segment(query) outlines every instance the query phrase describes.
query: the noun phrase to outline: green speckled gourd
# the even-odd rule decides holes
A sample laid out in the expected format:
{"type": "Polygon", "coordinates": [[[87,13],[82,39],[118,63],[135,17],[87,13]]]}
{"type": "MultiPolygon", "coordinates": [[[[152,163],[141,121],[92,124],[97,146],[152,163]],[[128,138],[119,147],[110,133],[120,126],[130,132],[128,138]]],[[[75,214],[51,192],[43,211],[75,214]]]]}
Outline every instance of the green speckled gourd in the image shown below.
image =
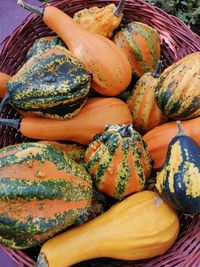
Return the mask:
{"type": "Polygon", "coordinates": [[[56,36],[46,36],[35,40],[32,46],[29,50],[27,54],[27,59],[29,59],[33,56],[43,53],[47,50],[51,48],[58,46],[56,45],[63,46],[65,49],[66,47],[64,43],[60,37],[56,36]]]}
{"type": "Polygon", "coordinates": [[[86,70],[85,66],[66,49],[60,46],[56,46],[47,50],[42,54],[38,54],[30,58],[15,75],[11,78],[7,84],[8,94],[12,105],[19,110],[32,112],[40,115],[41,116],[57,119],[61,119],[70,118],[78,113],[85,102],[90,89],[91,77],[91,73],[86,70]]]}
{"type": "Polygon", "coordinates": [[[85,161],[87,165],[87,170],[94,179],[94,183],[99,190],[116,199],[122,200],[126,196],[144,189],[146,185],[146,179],[150,176],[152,168],[150,157],[146,149],[146,146],[138,132],[133,129],[132,124],[120,124],[116,125],[109,125],[105,127],[105,131],[95,136],[94,141],[89,144],[85,154],[85,161]]]}
{"type": "Polygon", "coordinates": [[[167,68],[161,75],[155,89],[155,96],[157,103],[163,114],[169,117],[177,120],[179,119],[184,120],[194,118],[200,116],[200,52],[197,52],[190,54],[180,60],[167,68]]]}
{"type": "Polygon", "coordinates": [[[36,143],[25,143],[6,147],[0,150],[0,243],[12,248],[21,249],[28,248],[40,244],[62,230],[69,226],[77,223],[79,224],[91,216],[93,191],[92,186],[92,179],[85,169],[69,158],[65,156],[64,152],[56,149],[51,146],[35,142],[36,143]]]}
{"type": "Polygon", "coordinates": [[[156,181],[156,187],[159,192],[164,200],[172,207],[177,210],[190,214],[196,213],[200,213],[200,147],[191,137],[184,134],[183,130],[181,126],[180,122],[178,122],[179,131],[177,135],[173,138],[169,145],[167,154],[165,162],[157,174],[156,181]]]}

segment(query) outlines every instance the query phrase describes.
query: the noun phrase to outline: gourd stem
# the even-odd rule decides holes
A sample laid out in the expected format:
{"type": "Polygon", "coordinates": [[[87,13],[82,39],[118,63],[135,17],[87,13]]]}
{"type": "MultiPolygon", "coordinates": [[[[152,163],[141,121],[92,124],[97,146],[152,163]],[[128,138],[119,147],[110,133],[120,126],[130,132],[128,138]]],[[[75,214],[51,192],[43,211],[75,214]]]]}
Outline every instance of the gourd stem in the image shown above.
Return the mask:
{"type": "Polygon", "coordinates": [[[156,64],[155,70],[153,71],[152,76],[155,78],[159,78],[161,73],[162,61],[160,60],[158,60],[156,64]]]}
{"type": "Polygon", "coordinates": [[[33,267],[48,267],[49,266],[44,254],[40,253],[39,255],[36,263],[33,267]]]}
{"type": "Polygon", "coordinates": [[[44,12],[44,8],[37,7],[24,2],[23,0],[18,0],[17,3],[19,6],[27,10],[37,14],[41,16],[43,16],[44,12]]]}
{"type": "Polygon", "coordinates": [[[127,124],[127,125],[120,127],[118,131],[122,137],[131,137],[132,135],[132,130],[131,126],[133,126],[131,124],[127,124]]]}
{"type": "Polygon", "coordinates": [[[18,130],[20,127],[21,119],[0,119],[0,125],[3,125],[12,127],[18,130]]]}
{"type": "Polygon", "coordinates": [[[177,135],[180,136],[185,135],[185,134],[182,127],[181,122],[182,121],[177,121],[177,125],[178,129],[179,130],[177,135]]]}
{"type": "Polygon", "coordinates": [[[114,9],[113,13],[116,17],[120,17],[124,14],[122,13],[125,5],[126,0],[120,0],[120,1],[117,7],[114,9]]]}
{"type": "Polygon", "coordinates": [[[6,104],[11,102],[10,94],[8,93],[7,92],[3,99],[0,105],[0,113],[1,113],[3,109],[6,104]]]}

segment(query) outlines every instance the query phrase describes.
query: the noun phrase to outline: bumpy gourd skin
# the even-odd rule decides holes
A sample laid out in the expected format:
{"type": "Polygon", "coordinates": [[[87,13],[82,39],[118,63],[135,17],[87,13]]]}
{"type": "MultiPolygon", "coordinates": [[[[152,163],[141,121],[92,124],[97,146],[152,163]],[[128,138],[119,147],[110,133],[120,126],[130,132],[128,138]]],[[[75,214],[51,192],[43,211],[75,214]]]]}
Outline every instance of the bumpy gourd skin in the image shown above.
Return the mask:
{"type": "Polygon", "coordinates": [[[85,154],[85,162],[86,162],[88,171],[93,178],[97,188],[108,195],[117,199],[122,199],[126,196],[144,189],[146,185],[146,179],[150,176],[152,167],[151,164],[151,160],[144,143],[139,133],[133,129],[132,124],[122,125],[110,125],[106,127],[104,132],[95,136],[94,141],[89,144],[85,154]]]}
{"type": "Polygon", "coordinates": [[[6,84],[11,97],[11,103],[18,109],[24,111],[30,111],[46,117],[49,117],[57,119],[62,119],[71,117],[77,114],[86,100],[90,88],[91,74],[86,69],[83,64],[64,48],[60,46],[56,46],[56,48],[49,49],[43,54],[39,54],[30,58],[12,79],[6,84]]]}
{"type": "Polygon", "coordinates": [[[188,136],[185,135],[179,136],[174,137],[169,146],[167,154],[165,163],[161,169],[157,174],[156,183],[156,187],[164,200],[171,206],[175,209],[187,213],[200,213],[200,148],[198,144],[192,139],[188,136]]]}
{"type": "Polygon", "coordinates": [[[0,150],[0,242],[9,247],[16,248],[26,248],[34,246],[43,242],[47,239],[69,226],[80,222],[87,219],[91,212],[92,193],[92,179],[85,169],[66,156],[64,152],[56,149],[51,146],[39,143],[25,143],[4,148],[0,150]]]}

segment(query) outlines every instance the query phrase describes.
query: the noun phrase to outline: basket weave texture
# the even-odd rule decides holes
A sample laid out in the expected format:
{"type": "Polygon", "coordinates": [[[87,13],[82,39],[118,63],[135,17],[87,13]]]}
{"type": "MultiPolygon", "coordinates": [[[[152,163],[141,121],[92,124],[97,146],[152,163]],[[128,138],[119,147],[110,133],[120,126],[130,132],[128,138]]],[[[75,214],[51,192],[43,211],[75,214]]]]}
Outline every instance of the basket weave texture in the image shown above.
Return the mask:
{"type": "MultiPolygon", "coordinates": [[[[162,10],[147,3],[141,0],[127,0],[124,11],[124,22],[139,21],[146,23],[154,28],[158,31],[161,45],[161,53],[165,68],[188,54],[198,51],[200,51],[200,37],[194,33],[181,21],[177,18],[168,14],[162,10]]],[[[80,267],[101,266],[110,267],[114,266],[133,267],[199,267],[200,265],[200,215],[188,216],[180,213],[181,230],[178,238],[174,246],[165,254],[156,258],[142,261],[122,261],[110,259],[96,259],[75,265],[80,267]]],[[[39,16],[30,14],[21,25],[17,27],[10,37],[6,38],[0,47],[0,70],[10,75],[15,74],[26,61],[26,55],[28,50],[36,39],[48,35],[55,35],[43,22],[39,16]]],[[[92,6],[96,6],[101,7],[111,3],[118,4],[118,1],[112,0],[63,0],[61,1],[52,1],[50,4],[56,6],[71,16],[76,12],[84,8],[88,8],[92,6]]],[[[29,140],[14,129],[7,126],[0,126],[0,148],[12,144],[28,141],[29,140]]],[[[6,248],[0,245],[0,249],[4,250],[20,267],[32,267],[37,255],[33,255],[34,260],[27,256],[26,252],[16,251],[6,248]]],[[[20,116],[10,106],[6,106],[3,110],[0,116],[4,118],[16,118],[20,116]]]]}

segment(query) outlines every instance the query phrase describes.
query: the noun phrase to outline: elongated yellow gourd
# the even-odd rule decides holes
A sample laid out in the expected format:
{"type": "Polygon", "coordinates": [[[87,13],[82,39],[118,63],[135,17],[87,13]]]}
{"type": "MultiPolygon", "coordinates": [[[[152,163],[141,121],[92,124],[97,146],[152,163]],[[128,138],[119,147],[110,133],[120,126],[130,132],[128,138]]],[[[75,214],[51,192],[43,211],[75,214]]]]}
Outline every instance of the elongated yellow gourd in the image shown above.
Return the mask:
{"type": "Polygon", "coordinates": [[[98,217],[80,226],[60,234],[46,242],[42,247],[36,266],[63,267],[67,267],[79,262],[89,259],[100,257],[109,257],[118,259],[133,260],[138,260],[145,259],[160,255],[166,252],[174,243],[177,237],[179,230],[179,221],[177,215],[173,209],[163,202],[157,193],[150,191],[142,191],[131,196],[119,203],[115,205],[109,210],[98,217]]]}

